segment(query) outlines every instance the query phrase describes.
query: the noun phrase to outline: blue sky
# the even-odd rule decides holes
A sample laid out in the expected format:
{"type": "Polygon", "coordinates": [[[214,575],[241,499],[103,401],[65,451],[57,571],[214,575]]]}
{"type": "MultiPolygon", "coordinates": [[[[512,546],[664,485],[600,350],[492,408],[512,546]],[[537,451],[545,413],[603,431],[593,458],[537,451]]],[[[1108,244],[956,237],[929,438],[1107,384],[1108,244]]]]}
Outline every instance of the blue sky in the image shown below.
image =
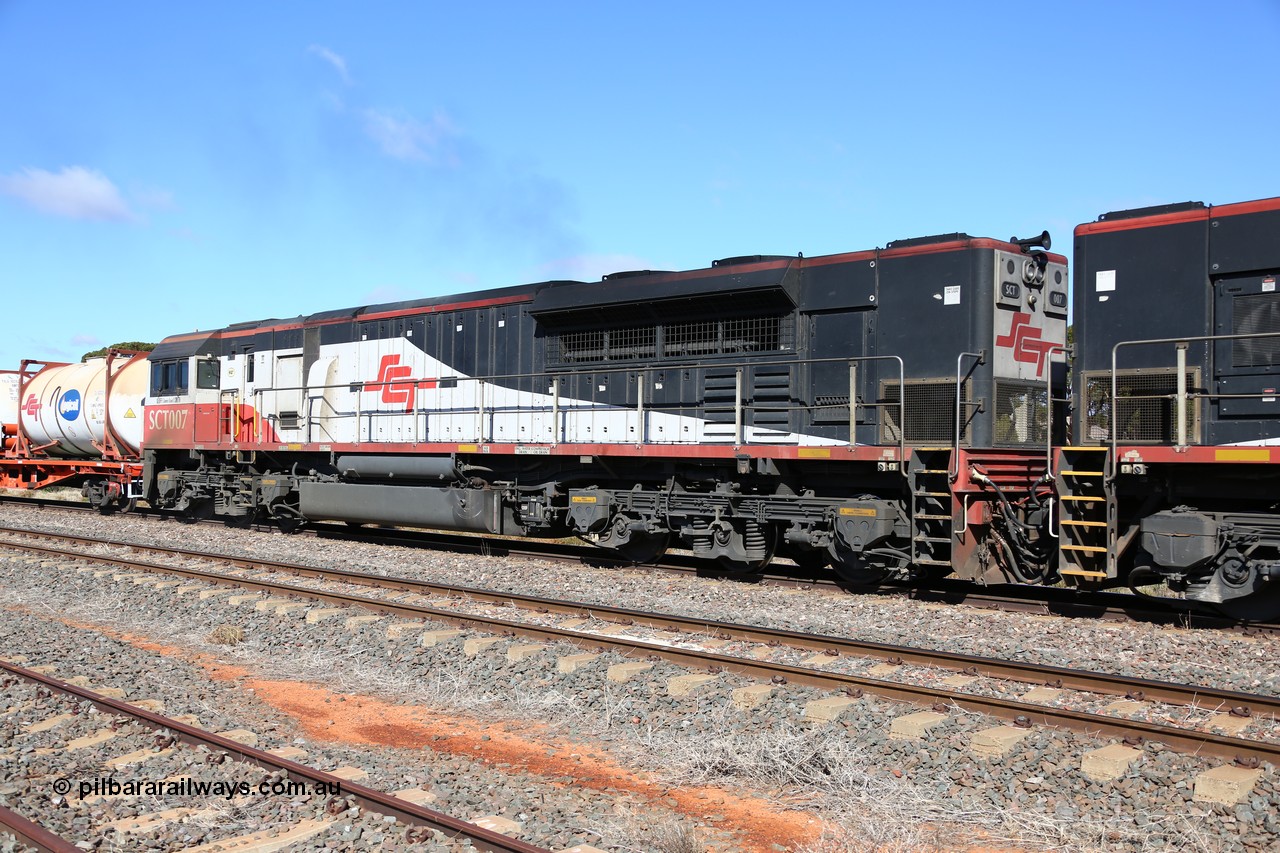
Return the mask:
{"type": "Polygon", "coordinates": [[[559,277],[590,279],[621,268],[698,268],[721,256],[762,253],[822,254],[881,246],[894,239],[953,231],[1003,238],[1048,230],[1069,254],[1071,228],[1108,210],[1188,200],[1224,203],[1280,195],[1280,146],[1274,120],[1280,101],[1280,1],[1005,4],[808,2],[487,3],[107,3],[0,0],[0,289],[5,304],[0,368],[25,358],[72,359],[101,344],[382,301],[457,293],[559,277]]]}

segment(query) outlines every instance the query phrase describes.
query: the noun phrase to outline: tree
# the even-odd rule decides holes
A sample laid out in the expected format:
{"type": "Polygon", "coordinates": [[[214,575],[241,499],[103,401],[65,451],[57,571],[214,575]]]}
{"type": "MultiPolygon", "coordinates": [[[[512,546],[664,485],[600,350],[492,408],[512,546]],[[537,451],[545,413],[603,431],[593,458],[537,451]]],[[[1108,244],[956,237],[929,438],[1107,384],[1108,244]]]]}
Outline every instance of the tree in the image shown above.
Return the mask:
{"type": "Polygon", "coordinates": [[[138,351],[147,352],[154,350],[156,344],[146,342],[133,341],[118,343],[85,353],[82,357],[82,361],[97,357],[102,357],[106,355],[108,351],[113,350],[138,351]]]}

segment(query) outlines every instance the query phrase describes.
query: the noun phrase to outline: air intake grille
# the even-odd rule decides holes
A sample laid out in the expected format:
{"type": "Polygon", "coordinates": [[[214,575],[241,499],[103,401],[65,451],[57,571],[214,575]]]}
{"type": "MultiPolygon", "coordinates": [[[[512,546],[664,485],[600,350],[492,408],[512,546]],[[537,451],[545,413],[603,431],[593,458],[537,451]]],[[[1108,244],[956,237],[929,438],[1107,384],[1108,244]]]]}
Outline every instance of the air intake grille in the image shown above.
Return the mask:
{"type": "Polygon", "coordinates": [[[694,360],[701,357],[776,352],[794,350],[794,318],[789,314],[781,315],[695,320],[652,326],[631,326],[564,331],[548,336],[547,363],[564,366],[592,363],[650,361],[657,359],[676,360],[694,360]]]}
{"type": "Polygon", "coordinates": [[[1234,341],[1232,348],[1232,367],[1263,367],[1280,365],[1280,293],[1272,293],[1236,296],[1232,303],[1233,321],[1232,334],[1278,333],[1276,337],[1234,341]]]}
{"type": "Polygon", "coordinates": [[[1038,383],[997,382],[995,390],[995,420],[993,426],[994,444],[998,446],[1042,446],[1047,443],[1048,415],[1047,408],[1048,396],[1046,386],[1038,383]]]}
{"type": "Polygon", "coordinates": [[[814,399],[813,420],[814,424],[849,424],[849,395],[819,395],[814,399]]]}
{"type": "MultiPolygon", "coordinates": [[[[881,429],[881,441],[886,444],[897,443],[901,439],[909,443],[928,443],[951,444],[955,429],[956,407],[956,385],[954,381],[938,380],[906,382],[905,409],[905,431],[898,424],[900,413],[897,405],[901,399],[899,383],[895,382],[883,384],[880,402],[895,404],[881,407],[883,418],[881,429]]],[[[960,440],[961,444],[968,444],[968,421],[974,410],[972,406],[965,405],[962,419],[960,440]]],[[[962,387],[962,400],[966,403],[972,402],[970,394],[970,384],[967,380],[962,387]]]]}
{"type": "MultiPolygon", "coordinates": [[[[1115,409],[1118,441],[1122,443],[1157,443],[1170,444],[1176,441],[1175,421],[1177,382],[1176,370],[1172,368],[1117,372],[1117,402],[1115,409]]],[[[1085,423],[1084,442],[1089,443],[1104,443],[1109,441],[1113,414],[1110,373],[1105,372],[1084,375],[1084,396],[1082,417],[1085,423]]],[[[1188,402],[1186,420],[1186,434],[1189,442],[1198,444],[1199,400],[1192,397],[1188,402]]],[[[1186,371],[1188,394],[1202,394],[1199,368],[1186,371]]]]}

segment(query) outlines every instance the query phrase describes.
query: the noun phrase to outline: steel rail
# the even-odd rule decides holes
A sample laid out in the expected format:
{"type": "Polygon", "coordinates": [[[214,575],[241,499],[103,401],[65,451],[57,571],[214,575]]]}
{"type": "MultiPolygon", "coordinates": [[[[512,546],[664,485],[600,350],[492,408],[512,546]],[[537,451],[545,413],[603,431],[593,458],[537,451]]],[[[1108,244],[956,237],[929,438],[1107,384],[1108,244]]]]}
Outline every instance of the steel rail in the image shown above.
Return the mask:
{"type": "MultiPolygon", "coordinates": [[[[167,547],[128,543],[89,537],[31,532],[39,536],[95,545],[121,547],[179,557],[226,563],[250,570],[279,571],[326,580],[427,595],[451,595],[498,605],[579,617],[606,618],[610,621],[662,630],[709,634],[724,639],[758,643],[910,663],[1031,684],[1052,683],[1063,688],[1109,695],[1129,695],[1140,691],[1146,699],[1181,706],[1248,708],[1250,713],[1269,713],[1280,717],[1280,698],[1207,687],[1193,687],[1143,678],[861,640],[831,635],[822,635],[602,605],[589,604],[405,578],[167,547]]],[[[428,613],[432,619],[447,621],[489,619],[439,608],[416,608],[414,613],[428,613]]],[[[238,576],[214,575],[218,578],[248,582],[238,576]]],[[[569,631],[570,635],[594,637],[592,633],[569,631]]],[[[0,539],[0,547],[16,544],[0,539]]],[[[321,593],[308,587],[288,587],[321,593]]],[[[510,631],[511,623],[504,622],[502,627],[510,631]]],[[[54,554],[76,553],[53,550],[54,554]]],[[[83,555],[90,559],[100,559],[95,555],[83,555]]],[[[123,564],[148,566],[127,561],[123,564]]]]}
{"type": "MultiPolygon", "coordinates": [[[[1256,758],[1280,764],[1280,744],[1201,732],[1142,721],[1129,720],[999,698],[738,657],[644,641],[545,626],[333,592],[200,570],[73,552],[4,541],[0,546],[136,569],[183,576],[217,584],[314,599],[410,618],[473,626],[492,633],[518,635],[628,653],[639,653],[687,667],[740,675],[768,682],[797,684],[858,695],[868,692],[903,702],[929,705],[944,704],[1017,722],[1061,726],[1095,735],[1138,736],[1161,741],[1175,751],[1231,757],[1256,758]]],[[[1224,705],[1280,714],[1280,698],[1129,678],[1129,690],[1153,691],[1153,696],[1183,697],[1181,704],[1200,706],[1197,697],[1224,705]]],[[[1034,670],[1043,682],[1046,674],[1077,685],[1094,673],[974,657],[996,674],[1000,665],[1009,663],[1027,673],[1034,670]]],[[[912,655],[933,655],[926,650],[887,646],[905,661],[912,655]]],[[[814,648],[828,648],[833,638],[798,635],[814,648]]],[[[669,616],[652,613],[654,627],[678,622],[669,616]]],[[[1102,687],[1125,678],[1098,673],[1102,687]]],[[[751,632],[772,632],[768,629],[728,625],[751,632]]],[[[608,608],[585,608],[583,613],[605,612],[608,608]]],[[[693,620],[706,629],[719,623],[693,620]]],[[[302,567],[313,572],[338,571],[302,567]]],[[[1076,687],[1103,692],[1099,687],[1076,687]]]]}
{"type": "Polygon", "coordinates": [[[478,849],[495,853],[550,853],[547,849],[516,839],[364,785],[356,783],[204,730],[5,661],[0,660],[0,668],[12,675],[91,703],[103,711],[132,717],[152,727],[169,729],[183,743],[219,750],[267,770],[287,772],[291,778],[305,779],[341,791],[365,808],[415,826],[425,826],[455,838],[469,838],[478,849]]]}
{"type": "Polygon", "coordinates": [[[13,836],[20,842],[44,853],[84,853],[81,848],[10,809],[0,806],[0,831],[13,836]]]}
{"type": "MultiPolygon", "coordinates": [[[[1006,611],[1235,631],[1250,635],[1280,633],[1280,622],[1245,622],[1192,606],[1177,598],[1155,602],[1122,593],[1055,589],[1050,587],[1007,585],[1011,592],[996,595],[967,581],[950,582],[943,578],[927,586],[886,583],[878,587],[852,590],[860,595],[885,595],[1006,611]]],[[[705,560],[668,554],[661,563],[637,564],[603,548],[568,545],[554,541],[467,535],[442,531],[394,529],[381,534],[374,529],[356,530],[318,522],[299,534],[380,544],[393,544],[491,556],[509,555],[623,568],[817,590],[837,595],[852,591],[833,576],[823,578],[796,566],[795,572],[769,572],[747,575],[725,570],[705,560]]],[[[97,511],[83,503],[5,496],[0,499],[73,511],[97,511]]],[[[169,512],[137,509],[131,515],[160,518],[173,515],[169,512]]],[[[0,533],[9,530],[39,535],[41,531],[0,527],[0,533]]],[[[121,546],[144,547],[121,541],[121,546]]],[[[223,524],[213,519],[208,524],[223,524]]]]}

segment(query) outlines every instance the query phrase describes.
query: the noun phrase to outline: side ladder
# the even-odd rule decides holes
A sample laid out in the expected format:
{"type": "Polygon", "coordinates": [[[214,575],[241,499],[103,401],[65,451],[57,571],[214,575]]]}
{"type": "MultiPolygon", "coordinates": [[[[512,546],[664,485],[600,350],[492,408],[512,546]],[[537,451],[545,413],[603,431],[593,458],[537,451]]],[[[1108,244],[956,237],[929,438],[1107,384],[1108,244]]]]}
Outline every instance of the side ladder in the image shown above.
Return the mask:
{"type": "Polygon", "coordinates": [[[945,566],[950,568],[952,564],[953,518],[952,512],[953,500],[949,476],[952,448],[916,448],[913,452],[909,472],[909,482],[911,491],[912,563],[918,566],[945,566]]]}
{"type": "Polygon", "coordinates": [[[1070,582],[1085,584],[1116,576],[1116,503],[1114,493],[1106,487],[1110,476],[1110,455],[1108,447],[1060,447],[1057,461],[1059,574],[1070,582]]]}

